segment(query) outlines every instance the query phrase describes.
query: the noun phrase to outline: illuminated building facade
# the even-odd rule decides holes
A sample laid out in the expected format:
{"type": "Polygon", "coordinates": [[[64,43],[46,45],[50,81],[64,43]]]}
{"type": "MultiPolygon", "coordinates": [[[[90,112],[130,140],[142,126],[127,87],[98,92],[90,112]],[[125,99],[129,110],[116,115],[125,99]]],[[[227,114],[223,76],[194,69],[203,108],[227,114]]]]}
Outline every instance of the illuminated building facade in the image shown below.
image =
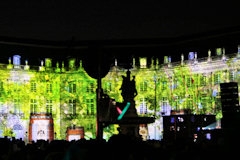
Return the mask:
{"type": "MultiPolygon", "coordinates": [[[[20,56],[13,56],[13,62],[9,58],[9,64],[0,64],[0,70],[1,74],[0,81],[0,132],[1,136],[14,136],[17,138],[28,139],[29,118],[31,114],[40,113],[46,113],[51,114],[53,118],[55,138],[60,139],[66,139],[66,133],[67,127],[76,126],[84,127],[85,138],[95,138],[96,128],[96,93],[97,81],[89,76],[84,69],[81,62],[77,65],[75,59],[70,60],[66,68],[62,62],[61,67],[57,62],[56,67],[52,67],[51,59],[45,59],[45,62],[42,61],[40,67],[29,66],[27,60],[24,65],[20,65],[20,56]]],[[[229,82],[240,82],[240,53],[225,56],[224,49],[216,49],[217,56],[212,57],[210,51],[207,58],[198,59],[196,53],[190,52],[187,60],[182,56],[180,62],[172,63],[170,57],[164,57],[164,64],[159,64],[158,59],[151,60],[151,65],[147,65],[147,58],[139,58],[140,65],[137,66],[134,58],[130,75],[135,76],[137,90],[138,94],[135,99],[137,109],[139,116],[156,116],[156,120],[154,124],[150,124],[147,128],[142,127],[140,130],[147,137],[151,139],[161,139],[162,133],[162,115],[169,115],[171,110],[190,109],[193,114],[215,114],[218,120],[222,117],[220,94],[220,83],[229,82]]],[[[105,93],[118,102],[123,102],[120,89],[122,82],[122,75],[126,75],[126,69],[119,67],[116,61],[108,73],[102,80],[102,86],[105,93]]],[[[113,134],[118,134],[117,125],[104,128],[104,137],[108,138],[113,134]]]]}
{"type": "MultiPolygon", "coordinates": [[[[220,89],[220,83],[231,82],[236,82],[240,83],[240,53],[229,55],[225,55],[225,48],[216,48],[216,56],[211,56],[211,51],[208,52],[208,57],[199,59],[198,60],[196,52],[190,52],[188,56],[188,60],[184,60],[184,55],[181,56],[181,61],[173,63],[171,61],[171,57],[164,56],[164,64],[159,64],[158,59],[155,60],[151,59],[151,66],[147,65],[146,58],[139,58],[140,66],[135,66],[135,60],[133,60],[133,67],[131,70],[132,75],[136,77],[136,85],[138,93],[137,97],[135,98],[137,109],[139,116],[156,116],[156,120],[154,124],[148,125],[148,138],[153,139],[162,139],[163,124],[161,116],[166,115],[170,115],[171,110],[182,110],[186,109],[191,110],[191,114],[211,114],[216,115],[216,119],[220,120],[222,117],[220,89]]],[[[122,69],[115,65],[103,80],[104,91],[117,101],[121,101],[121,93],[119,89],[121,86],[121,77],[125,72],[127,70],[122,69]]]]}
{"type": "Polygon", "coordinates": [[[84,127],[85,131],[85,138],[94,138],[96,130],[96,96],[95,92],[96,88],[96,80],[88,76],[80,64],[78,68],[76,68],[74,59],[70,59],[68,67],[64,67],[64,63],[60,69],[58,63],[53,69],[51,59],[45,59],[45,66],[43,60],[40,67],[29,67],[27,60],[24,65],[20,65],[20,56],[13,56],[13,65],[11,62],[11,58],[9,58],[9,65],[1,64],[0,69],[1,74],[0,81],[0,112],[1,136],[14,136],[17,138],[27,139],[29,135],[29,122],[31,114],[37,114],[46,113],[52,115],[54,126],[54,130],[55,138],[60,139],[65,139],[67,127],[75,125],[84,127]]]}

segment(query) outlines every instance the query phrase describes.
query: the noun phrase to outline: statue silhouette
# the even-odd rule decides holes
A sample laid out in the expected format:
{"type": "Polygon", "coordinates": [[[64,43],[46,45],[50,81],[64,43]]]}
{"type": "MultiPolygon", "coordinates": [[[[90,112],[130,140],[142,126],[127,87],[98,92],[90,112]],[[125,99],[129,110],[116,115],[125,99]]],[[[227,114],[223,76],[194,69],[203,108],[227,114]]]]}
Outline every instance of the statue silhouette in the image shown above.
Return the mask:
{"type": "Polygon", "coordinates": [[[123,80],[122,85],[120,89],[121,91],[122,89],[122,93],[121,94],[124,100],[124,102],[129,101],[134,101],[134,97],[138,96],[137,95],[137,93],[135,81],[135,77],[134,75],[132,80],[130,80],[130,77],[131,73],[128,69],[127,74],[126,78],[125,76],[122,76],[123,80]]]}

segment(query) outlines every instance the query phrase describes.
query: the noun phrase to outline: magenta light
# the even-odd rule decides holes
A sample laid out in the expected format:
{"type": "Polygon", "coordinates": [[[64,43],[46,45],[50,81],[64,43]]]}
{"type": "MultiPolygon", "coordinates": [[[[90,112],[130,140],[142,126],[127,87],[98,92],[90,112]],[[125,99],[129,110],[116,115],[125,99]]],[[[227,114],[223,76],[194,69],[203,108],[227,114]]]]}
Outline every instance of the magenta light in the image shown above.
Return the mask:
{"type": "Polygon", "coordinates": [[[122,110],[118,107],[116,107],[117,110],[120,115],[122,112],[122,110]]]}

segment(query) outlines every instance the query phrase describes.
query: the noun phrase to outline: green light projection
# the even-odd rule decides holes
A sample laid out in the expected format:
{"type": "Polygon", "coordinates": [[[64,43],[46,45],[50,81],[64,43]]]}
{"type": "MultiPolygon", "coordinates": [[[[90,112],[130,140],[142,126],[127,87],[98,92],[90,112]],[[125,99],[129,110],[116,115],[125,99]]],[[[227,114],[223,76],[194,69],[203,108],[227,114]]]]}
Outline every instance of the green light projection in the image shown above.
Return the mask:
{"type": "MultiPolygon", "coordinates": [[[[66,139],[66,128],[73,125],[78,126],[83,126],[85,131],[85,138],[95,138],[96,126],[96,96],[95,92],[96,88],[96,80],[88,76],[82,67],[70,71],[66,71],[62,68],[60,72],[59,63],[56,69],[51,67],[51,63],[50,59],[46,59],[46,66],[41,65],[38,70],[36,67],[30,69],[24,66],[20,66],[20,68],[14,68],[13,64],[5,65],[1,65],[0,72],[1,75],[0,80],[0,112],[1,136],[9,136],[11,133],[19,138],[26,139],[26,132],[28,132],[28,128],[30,113],[51,113],[54,120],[54,131],[57,139],[66,139]]],[[[71,61],[71,68],[73,64],[71,61]]]]}
{"type": "MultiPolygon", "coordinates": [[[[170,110],[190,109],[193,114],[215,114],[218,121],[222,116],[221,108],[220,83],[229,82],[234,81],[240,83],[240,59],[236,59],[236,55],[229,55],[227,58],[225,55],[219,56],[219,53],[218,56],[196,60],[196,59],[185,61],[181,63],[172,63],[168,61],[160,66],[158,61],[155,63],[158,65],[153,65],[153,61],[150,67],[146,67],[145,62],[141,57],[140,61],[140,67],[134,66],[131,70],[132,75],[136,77],[136,85],[138,94],[135,98],[136,106],[139,116],[156,116],[156,123],[148,125],[150,138],[161,137],[162,131],[162,125],[161,116],[170,114],[170,110]],[[141,61],[145,63],[141,66],[141,61]]],[[[104,91],[112,98],[122,103],[121,93],[119,89],[121,86],[122,80],[121,75],[125,75],[126,71],[118,66],[114,66],[103,80],[104,91]]]]}
{"type": "MultiPolygon", "coordinates": [[[[41,64],[39,67],[29,66],[27,60],[25,65],[20,65],[17,67],[11,63],[11,59],[9,59],[9,64],[0,64],[0,132],[1,136],[14,136],[25,139],[28,129],[30,113],[41,113],[51,113],[54,120],[54,131],[57,139],[66,139],[66,128],[73,125],[84,127],[85,133],[85,138],[95,138],[96,132],[96,92],[97,82],[87,74],[80,63],[79,68],[75,63],[75,59],[70,61],[68,69],[64,67],[64,63],[57,63],[56,67],[52,67],[51,60],[46,58],[46,65],[41,64]]],[[[141,66],[134,66],[131,70],[132,76],[135,76],[137,90],[138,94],[135,98],[136,107],[139,116],[156,116],[156,123],[148,125],[148,130],[150,138],[158,139],[162,133],[161,120],[162,114],[169,114],[170,109],[174,110],[185,109],[190,109],[193,114],[215,114],[218,119],[222,118],[220,96],[220,83],[229,82],[234,81],[240,83],[240,62],[238,58],[235,54],[226,56],[220,54],[216,57],[210,57],[203,59],[185,61],[182,63],[172,63],[168,61],[160,66],[158,60],[154,66],[153,62],[148,68],[144,59],[139,60],[144,64],[141,66]]],[[[102,80],[102,85],[104,92],[117,102],[123,102],[120,89],[122,82],[122,75],[126,75],[126,70],[117,66],[113,66],[109,72],[102,80]]],[[[112,125],[104,128],[104,136],[107,140],[113,134],[118,134],[117,129],[118,125],[112,125]]]]}

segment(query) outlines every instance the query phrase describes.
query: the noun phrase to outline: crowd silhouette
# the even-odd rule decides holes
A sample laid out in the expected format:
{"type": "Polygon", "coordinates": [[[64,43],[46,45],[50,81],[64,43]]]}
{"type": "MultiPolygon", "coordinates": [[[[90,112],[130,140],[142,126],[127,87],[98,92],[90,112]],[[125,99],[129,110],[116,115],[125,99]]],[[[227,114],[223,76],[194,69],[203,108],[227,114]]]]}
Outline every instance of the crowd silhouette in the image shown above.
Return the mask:
{"type": "Polygon", "coordinates": [[[221,139],[217,141],[213,142],[209,140],[205,140],[200,142],[195,142],[188,140],[183,139],[179,139],[173,142],[169,142],[153,140],[142,141],[142,140],[124,135],[113,135],[108,141],[91,139],[90,140],[82,139],[75,141],[70,142],[65,140],[54,140],[50,142],[42,140],[38,140],[37,142],[33,142],[25,145],[25,142],[20,139],[20,140],[4,138],[0,138],[0,159],[3,160],[84,160],[89,159],[120,160],[135,160],[133,159],[144,160],[156,159],[173,160],[183,159],[188,160],[198,160],[205,159],[203,160],[218,159],[224,159],[236,156],[235,152],[232,151],[225,146],[221,139]]]}

